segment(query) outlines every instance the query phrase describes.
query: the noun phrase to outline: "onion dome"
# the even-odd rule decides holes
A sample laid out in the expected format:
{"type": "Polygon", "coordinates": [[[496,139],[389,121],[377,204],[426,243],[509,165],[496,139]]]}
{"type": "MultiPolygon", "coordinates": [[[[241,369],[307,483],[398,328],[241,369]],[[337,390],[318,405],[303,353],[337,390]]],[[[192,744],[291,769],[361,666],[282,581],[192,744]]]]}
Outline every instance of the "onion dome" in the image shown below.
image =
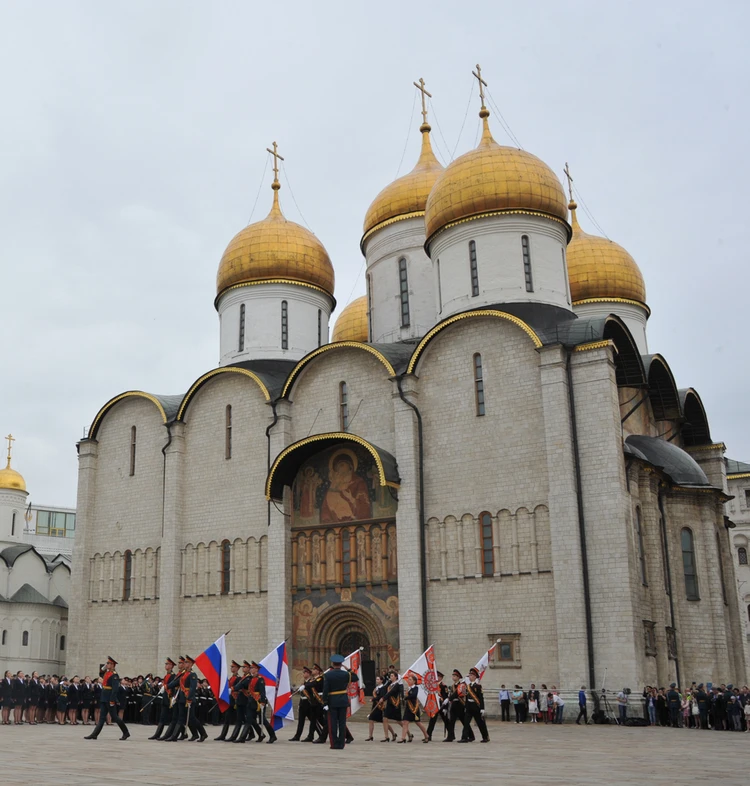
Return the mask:
{"type": "Polygon", "coordinates": [[[236,286],[265,283],[296,283],[322,289],[333,298],[335,278],[332,264],[325,248],[313,233],[296,223],[286,219],[280,208],[278,194],[280,186],[277,176],[272,183],[273,203],[267,218],[249,225],[236,234],[227,247],[221,259],[217,275],[217,299],[227,290],[236,286]]]}
{"type": "Polygon", "coordinates": [[[569,204],[571,214],[572,238],[567,248],[566,259],[572,300],[574,304],[581,301],[593,299],[620,300],[629,300],[646,305],[646,291],[645,284],[641,271],[633,258],[623,247],[605,238],[588,234],[582,231],[577,219],[575,201],[571,200],[569,204]]]}
{"type": "Polygon", "coordinates": [[[395,221],[424,215],[427,199],[438,177],[445,170],[433,153],[430,140],[431,126],[425,121],[420,128],[422,135],[422,147],[418,161],[412,171],[386,186],[376,197],[366,213],[363,230],[365,237],[380,226],[395,221]]]}
{"type": "Polygon", "coordinates": [[[567,223],[567,207],[563,189],[556,175],[543,161],[532,154],[516,148],[499,145],[492,137],[488,122],[489,112],[483,104],[480,114],[483,122],[483,133],[478,147],[461,156],[451,163],[438,178],[427,200],[425,216],[427,240],[441,230],[460,221],[492,214],[517,212],[545,215],[567,223]]]}
{"type": "Polygon", "coordinates": [[[0,490],[6,489],[22,491],[26,492],[26,485],[25,480],[21,474],[11,468],[11,445],[14,440],[11,434],[6,438],[8,441],[8,446],[7,463],[6,468],[0,471],[0,490]]]}
{"type": "Polygon", "coordinates": [[[369,336],[367,305],[367,296],[365,295],[352,301],[340,314],[333,328],[332,341],[347,341],[368,342],[369,336]]]}

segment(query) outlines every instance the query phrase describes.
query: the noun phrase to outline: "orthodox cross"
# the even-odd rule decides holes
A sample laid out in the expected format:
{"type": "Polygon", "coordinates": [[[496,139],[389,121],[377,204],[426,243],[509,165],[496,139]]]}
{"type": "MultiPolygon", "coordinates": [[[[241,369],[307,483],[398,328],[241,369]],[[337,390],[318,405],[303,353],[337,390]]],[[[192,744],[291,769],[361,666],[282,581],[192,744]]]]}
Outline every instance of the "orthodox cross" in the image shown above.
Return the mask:
{"type": "Polygon", "coordinates": [[[573,179],[570,173],[569,166],[567,162],[565,164],[564,172],[568,182],[568,186],[570,201],[574,201],[573,198],[572,187],[573,179]]]}
{"type": "Polygon", "coordinates": [[[425,88],[425,84],[424,80],[420,76],[419,82],[413,82],[414,86],[419,90],[421,94],[422,110],[423,120],[423,124],[427,124],[427,115],[426,102],[425,98],[427,97],[431,98],[432,94],[428,92],[425,88]]]}
{"type": "Polygon", "coordinates": [[[482,105],[482,109],[485,109],[485,100],[484,87],[487,87],[487,83],[481,76],[481,68],[478,63],[476,66],[476,72],[472,71],[473,76],[478,80],[479,86],[479,92],[481,100],[482,105]]]}
{"type": "Polygon", "coordinates": [[[277,144],[275,140],[273,143],[273,150],[267,147],[267,151],[273,155],[274,159],[273,170],[274,168],[274,180],[278,182],[278,160],[284,161],[284,159],[277,151],[277,144]]]}
{"type": "Polygon", "coordinates": [[[8,451],[7,456],[8,466],[10,466],[11,459],[12,443],[15,440],[10,433],[5,439],[7,440],[8,444],[8,451]]]}

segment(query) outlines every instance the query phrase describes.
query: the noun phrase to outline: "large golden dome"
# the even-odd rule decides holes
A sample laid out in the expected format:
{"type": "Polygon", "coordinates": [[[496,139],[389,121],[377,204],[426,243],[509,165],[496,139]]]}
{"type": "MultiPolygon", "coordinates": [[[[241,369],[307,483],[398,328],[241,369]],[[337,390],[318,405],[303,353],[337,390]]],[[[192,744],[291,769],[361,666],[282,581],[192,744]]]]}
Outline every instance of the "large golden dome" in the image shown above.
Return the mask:
{"type": "Polygon", "coordinates": [[[576,203],[571,200],[570,205],[573,234],[567,249],[567,265],[572,303],[593,299],[624,299],[646,304],[646,291],[644,279],[637,264],[631,255],[621,246],[605,238],[587,234],[581,230],[576,214],[576,203]]]}
{"type": "Polygon", "coordinates": [[[428,239],[447,226],[461,220],[499,212],[523,212],[547,215],[567,222],[567,204],[562,186],[553,171],[542,161],[531,153],[515,148],[499,145],[492,137],[487,120],[489,113],[484,106],[480,114],[484,126],[481,140],[477,148],[461,156],[449,165],[437,179],[427,201],[425,219],[428,239]]]}
{"type": "Polygon", "coordinates": [[[372,231],[384,223],[393,219],[424,215],[427,199],[439,175],[445,170],[433,153],[430,141],[430,125],[424,122],[420,128],[422,135],[422,147],[419,159],[413,170],[385,187],[376,197],[366,213],[363,230],[365,237],[372,231]]]}
{"type": "Polygon", "coordinates": [[[288,281],[320,288],[333,297],[335,279],[333,267],[325,248],[313,233],[296,223],[286,219],[280,209],[278,197],[279,183],[275,179],[272,187],[274,191],[272,208],[267,217],[262,221],[248,225],[231,240],[222,257],[217,274],[217,298],[230,287],[246,284],[279,281],[288,281]]]}
{"type": "Polygon", "coordinates": [[[367,296],[365,295],[354,300],[342,311],[335,324],[332,336],[332,341],[348,341],[367,342],[369,338],[369,333],[367,309],[367,296]]]}

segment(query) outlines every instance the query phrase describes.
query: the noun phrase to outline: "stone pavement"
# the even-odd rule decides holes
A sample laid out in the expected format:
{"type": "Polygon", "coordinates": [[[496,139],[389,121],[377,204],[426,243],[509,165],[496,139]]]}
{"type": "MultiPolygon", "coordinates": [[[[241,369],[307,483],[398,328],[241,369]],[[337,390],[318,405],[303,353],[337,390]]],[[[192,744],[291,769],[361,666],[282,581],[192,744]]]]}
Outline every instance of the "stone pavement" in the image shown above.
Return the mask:
{"type": "Polygon", "coordinates": [[[105,727],[98,741],[83,740],[92,727],[22,726],[0,727],[0,785],[45,784],[87,786],[119,786],[136,783],[142,786],[212,786],[216,784],[277,784],[285,786],[331,784],[346,786],[402,786],[417,784],[496,784],[600,786],[614,784],[719,784],[726,786],[748,783],[747,767],[750,762],[750,734],[604,726],[578,727],[571,723],[560,726],[502,724],[494,721],[490,723],[491,744],[420,744],[418,729],[412,744],[397,745],[375,742],[363,742],[368,728],[362,722],[350,724],[356,741],[344,751],[332,751],[326,746],[287,742],[293,731],[283,730],[276,745],[251,743],[242,745],[212,742],[216,729],[205,743],[159,743],[147,740],[155,727],[131,726],[131,739],[120,743],[117,727],[105,727]]]}

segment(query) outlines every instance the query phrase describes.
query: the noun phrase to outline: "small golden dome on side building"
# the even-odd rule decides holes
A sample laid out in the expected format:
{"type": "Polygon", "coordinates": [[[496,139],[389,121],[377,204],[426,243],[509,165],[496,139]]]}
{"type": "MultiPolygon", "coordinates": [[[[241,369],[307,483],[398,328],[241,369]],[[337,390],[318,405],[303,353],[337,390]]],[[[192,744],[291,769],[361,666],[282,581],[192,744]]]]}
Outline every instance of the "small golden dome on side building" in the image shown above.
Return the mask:
{"type": "Polygon", "coordinates": [[[27,491],[25,480],[22,475],[11,467],[11,456],[12,444],[15,440],[10,434],[5,438],[8,442],[7,453],[7,464],[5,469],[0,470],[0,489],[10,490],[27,491]]]}
{"type": "Polygon", "coordinates": [[[354,299],[342,312],[335,323],[332,336],[332,342],[347,341],[367,342],[369,338],[367,307],[367,295],[354,299]]]}
{"type": "Polygon", "coordinates": [[[572,200],[569,204],[573,234],[566,253],[567,267],[573,304],[592,299],[625,299],[646,305],[646,292],[645,283],[641,271],[632,256],[622,247],[616,243],[605,238],[587,234],[581,229],[576,216],[576,203],[572,200]]]}

